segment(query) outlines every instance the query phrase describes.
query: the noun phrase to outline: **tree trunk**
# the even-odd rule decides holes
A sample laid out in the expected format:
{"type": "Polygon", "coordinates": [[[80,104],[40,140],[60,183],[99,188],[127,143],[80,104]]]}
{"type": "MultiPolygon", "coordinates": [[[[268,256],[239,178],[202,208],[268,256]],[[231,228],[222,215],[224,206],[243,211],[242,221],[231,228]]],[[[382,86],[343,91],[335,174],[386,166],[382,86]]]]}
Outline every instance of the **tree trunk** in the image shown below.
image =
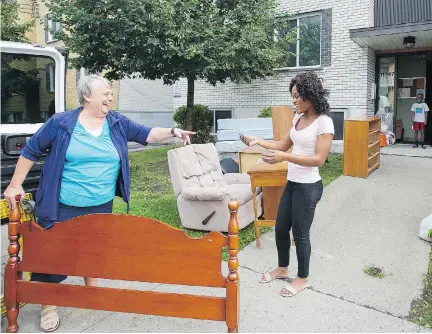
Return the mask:
{"type": "Polygon", "coordinates": [[[186,130],[192,131],[194,130],[192,125],[193,121],[194,101],[194,84],[195,80],[194,76],[188,76],[187,78],[188,82],[187,97],[187,111],[185,121],[186,130]]]}

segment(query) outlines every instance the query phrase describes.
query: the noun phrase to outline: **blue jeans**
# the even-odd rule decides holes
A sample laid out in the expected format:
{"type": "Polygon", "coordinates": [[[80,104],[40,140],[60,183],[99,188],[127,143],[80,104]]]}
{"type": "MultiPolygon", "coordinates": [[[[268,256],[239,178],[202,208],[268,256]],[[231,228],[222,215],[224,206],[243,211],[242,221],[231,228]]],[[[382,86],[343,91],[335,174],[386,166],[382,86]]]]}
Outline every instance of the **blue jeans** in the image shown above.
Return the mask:
{"type": "Polygon", "coordinates": [[[295,241],[298,264],[298,277],[303,278],[307,278],[309,274],[309,264],[311,252],[310,236],[310,230],[313,220],[316,206],[321,198],[323,191],[323,185],[321,180],[315,183],[299,183],[288,181],[285,188],[279,204],[275,228],[276,242],[278,254],[278,267],[285,267],[289,266],[291,240],[290,239],[290,230],[292,229],[293,236],[295,241]]]}
{"type": "MultiPolygon", "coordinates": [[[[58,223],[80,216],[89,214],[102,213],[112,213],[113,201],[112,200],[104,204],[98,206],[88,207],[77,207],[65,205],[61,203],[59,204],[58,215],[58,223]]],[[[32,273],[31,277],[31,281],[43,282],[50,283],[60,283],[68,277],[66,275],[62,275],[39,273],[32,273]]],[[[49,233],[49,229],[48,231],[45,233],[49,233]]]]}

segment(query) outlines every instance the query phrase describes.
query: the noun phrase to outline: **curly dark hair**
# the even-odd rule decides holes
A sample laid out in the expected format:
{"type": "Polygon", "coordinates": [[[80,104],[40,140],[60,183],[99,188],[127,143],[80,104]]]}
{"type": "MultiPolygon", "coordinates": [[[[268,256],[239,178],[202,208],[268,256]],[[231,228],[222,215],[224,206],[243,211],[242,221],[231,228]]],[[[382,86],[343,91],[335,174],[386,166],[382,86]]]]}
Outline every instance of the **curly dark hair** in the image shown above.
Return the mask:
{"type": "Polygon", "coordinates": [[[291,94],[294,84],[300,97],[311,102],[317,114],[325,114],[329,113],[330,107],[327,98],[329,91],[323,88],[322,81],[314,72],[310,71],[298,74],[291,81],[289,89],[291,94]]]}

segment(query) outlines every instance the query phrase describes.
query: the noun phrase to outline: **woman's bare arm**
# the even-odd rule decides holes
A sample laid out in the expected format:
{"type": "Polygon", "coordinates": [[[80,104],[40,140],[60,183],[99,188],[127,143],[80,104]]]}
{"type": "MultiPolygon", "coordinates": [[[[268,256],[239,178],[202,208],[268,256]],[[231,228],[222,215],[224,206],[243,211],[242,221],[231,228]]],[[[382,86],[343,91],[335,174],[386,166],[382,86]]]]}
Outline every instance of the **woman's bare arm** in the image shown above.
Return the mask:
{"type": "Polygon", "coordinates": [[[245,139],[247,140],[243,140],[244,143],[249,146],[259,145],[261,147],[273,150],[283,151],[284,152],[289,150],[289,149],[293,144],[293,143],[290,137],[290,132],[288,131],[286,135],[279,141],[271,141],[258,138],[251,136],[246,136],[245,139]]]}
{"type": "Polygon", "coordinates": [[[263,154],[262,157],[263,161],[270,163],[278,163],[284,161],[288,161],[298,165],[312,167],[318,167],[322,166],[325,162],[330,150],[333,138],[333,134],[323,134],[318,137],[316,147],[316,153],[310,156],[298,155],[293,155],[289,153],[283,152],[279,150],[263,154]]]}

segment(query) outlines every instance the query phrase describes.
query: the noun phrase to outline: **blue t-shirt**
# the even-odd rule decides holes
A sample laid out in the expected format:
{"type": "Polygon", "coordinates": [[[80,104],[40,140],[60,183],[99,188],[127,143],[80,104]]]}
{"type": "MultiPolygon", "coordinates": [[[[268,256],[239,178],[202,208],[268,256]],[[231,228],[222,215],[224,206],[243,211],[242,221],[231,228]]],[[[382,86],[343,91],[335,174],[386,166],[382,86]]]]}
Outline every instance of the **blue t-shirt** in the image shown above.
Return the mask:
{"type": "Polygon", "coordinates": [[[120,169],[120,157],[111,139],[109,126],[106,118],[101,135],[96,137],[88,132],[78,120],[74,128],[70,142],[66,152],[64,169],[62,175],[60,194],[60,202],[66,205],[80,207],[84,207],[97,206],[108,202],[115,197],[116,185],[120,169]]]}

